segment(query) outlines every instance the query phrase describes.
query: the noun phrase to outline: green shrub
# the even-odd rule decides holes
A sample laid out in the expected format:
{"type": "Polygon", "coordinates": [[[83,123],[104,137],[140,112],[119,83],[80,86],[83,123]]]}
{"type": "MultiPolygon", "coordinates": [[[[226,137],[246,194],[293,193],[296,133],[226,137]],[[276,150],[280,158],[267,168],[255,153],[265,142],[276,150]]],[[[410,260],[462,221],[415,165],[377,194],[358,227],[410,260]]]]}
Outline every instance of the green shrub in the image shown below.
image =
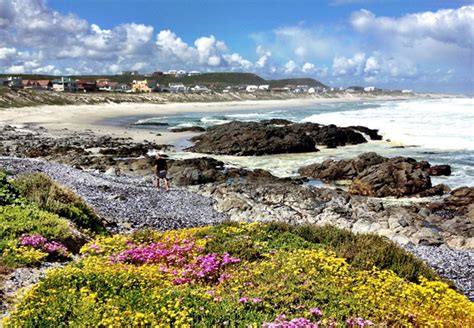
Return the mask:
{"type": "Polygon", "coordinates": [[[2,253],[10,241],[17,241],[22,234],[31,234],[35,233],[40,234],[50,240],[54,240],[64,242],[74,237],[67,221],[52,213],[37,209],[33,206],[19,206],[9,205],[0,207],[0,253],[2,253]]]}
{"type": "Polygon", "coordinates": [[[254,260],[273,250],[288,250],[325,248],[331,250],[338,256],[346,259],[354,267],[360,269],[369,269],[375,266],[380,269],[388,269],[394,271],[397,275],[410,281],[417,282],[420,275],[430,279],[437,279],[438,275],[423,262],[394,243],[380,236],[369,234],[355,234],[348,231],[331,226],[299,225],[293,225],[277,222],[273,222],[263,225],[260,229],[252,230],[242,229],[238,223],[229,221],[219,226],[212,228],[213,238],[206,247],[209,252],[228,252],[232,255],[248,260],[254,260]]]}
{"type": "Polygon", "coordinates": [[[42,173],[33,173],[20,176],[12,182],[22,196],[23,196],[30,202],[35,203],[39,208],[53,213],[72,221],[81,229],[95,233],[101,234],[106,232],[104,225],[98,216],[94,212],[81,198],[65,187],[58,184],[46,175],[42,173]]]}
{"type": "Polygon", "coordinates": [[[3,206],[13,204],[19,204],[23,201],[20,197],[18,192],[8,181],[6,172],[0,170],[0,206],[3,206]]]}

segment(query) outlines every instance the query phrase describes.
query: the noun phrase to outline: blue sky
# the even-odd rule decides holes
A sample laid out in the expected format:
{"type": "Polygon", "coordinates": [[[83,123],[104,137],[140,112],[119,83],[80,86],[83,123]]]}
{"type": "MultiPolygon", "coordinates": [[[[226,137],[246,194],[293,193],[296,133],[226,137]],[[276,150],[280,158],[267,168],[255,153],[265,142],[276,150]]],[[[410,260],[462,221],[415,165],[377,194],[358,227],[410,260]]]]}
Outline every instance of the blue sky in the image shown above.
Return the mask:
{"type": "Polygon", "coordinates": [[[13,74],[30,72],[62,74],[93,73],[113,73],[134,69],[144,73],[156,70],[179,69],[209,71],[248,71],[269,78],[308,76],[334,86],[363,85],[374,85],[387,88],[411,88],[422,91],[440,91],[473,93],[473,64],[474,8],[473,1],[455,0],[410,0],[336,0],[328,1],[288,0],[221,1],[217,0],[133,1],[109,0],[0,0],[0,71],[13,74]]]}

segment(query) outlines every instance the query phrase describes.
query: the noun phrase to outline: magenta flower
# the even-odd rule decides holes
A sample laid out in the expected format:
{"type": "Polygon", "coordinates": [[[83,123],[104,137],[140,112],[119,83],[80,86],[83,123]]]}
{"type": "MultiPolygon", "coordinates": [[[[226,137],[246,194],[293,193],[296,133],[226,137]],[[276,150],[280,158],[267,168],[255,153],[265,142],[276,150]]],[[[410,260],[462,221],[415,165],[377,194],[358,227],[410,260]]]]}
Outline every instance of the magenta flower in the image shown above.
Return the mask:
{"type": "Polygon", "coordinates": [[[317,308],[313,308],[309,309],[310,314],[318,316],[322,316],[322,312],[321,309],[317,308]]]}
{"type": "Polygon", "coordinates": [[[248,298],[243,297],[239,299],[238,302],[239,303],[243,303],[244,304],[248,302],[248,298]]]}
{"type": "Polygon", "coordinates": [[[66,247],[60,243],[55,241],[48,241],[48,239],[44,237],[39,234],[34,234],[30,236],[28,235],[22,235],[19,240],[20,246],[30,247],[41,250],[49,254],[54,255],[64,256],[64,257],[68,256],[68,252],[66,247]]]}

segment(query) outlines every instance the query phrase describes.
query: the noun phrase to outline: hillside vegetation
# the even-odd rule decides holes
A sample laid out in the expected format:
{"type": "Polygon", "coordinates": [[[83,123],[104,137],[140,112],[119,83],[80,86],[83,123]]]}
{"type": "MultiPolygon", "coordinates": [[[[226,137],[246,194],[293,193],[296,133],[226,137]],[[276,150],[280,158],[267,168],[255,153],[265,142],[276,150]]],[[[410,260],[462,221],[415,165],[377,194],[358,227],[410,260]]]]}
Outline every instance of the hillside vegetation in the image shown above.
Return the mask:
{"type": "Polygon", "coordinates": [[[101,229],[95,233],[88,229],[97,218],[78,197],[41,174],[22,176],[12,181],[2,172],[0,178],[0,238],[5,241],[0,249],[1,264],[11,267],[34,266],[45,261],[70,261],[64,267],[53,269],[39,282],[27,290],[4,321],[5,327],[96,327],[222,327],[359,327],[376,326],[413,327],[436,326],[471,327],[474,323],[474,304],[443,281],[425,264],[391,242],[375,235],[355,234],[329,226],[293,225],[278,223],[247,223],[227,222],[220,225],[163,232],[143,230],[127,235],[108,235],[101,229]],[[67,245],[67,241],[81,233],[86,233],[90,241],[82,247],[74,260],[71,255],[78,252],[67,245]],[[81,220],[86,215],[90,220],[81,220]]]}

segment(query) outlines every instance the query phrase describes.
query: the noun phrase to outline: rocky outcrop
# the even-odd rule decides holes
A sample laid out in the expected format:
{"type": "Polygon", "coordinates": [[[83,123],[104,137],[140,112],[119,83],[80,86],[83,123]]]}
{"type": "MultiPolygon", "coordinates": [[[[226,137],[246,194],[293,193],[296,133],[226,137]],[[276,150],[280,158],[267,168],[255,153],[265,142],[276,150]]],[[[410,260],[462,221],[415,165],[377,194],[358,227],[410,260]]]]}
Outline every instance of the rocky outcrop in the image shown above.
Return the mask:
{"type": "Polygon", "coordinates": [[[254,122],[233,122],[211,127],[205,133],[190,139],[197,143],[186,150],[203,153],[226,155],[237,155],[241,156],[260,155],[284,153],[296,153],[317,151],[314,140],[302,131],[298,131],[285,127],[279,127],[271,125],[266,125],[254,122]]]}
{"type": "Polygon", "coordinates": [[[206,129],[202,127],[198,126],[193,126],[189,127],[185,127],[175,128],[171,129],[171,132],[196,132],[198,133],[207,131],[206,130],[206,129]]]}
{"type": "Polygon", "coordinates": [[[450,195],[446,197],[441,201],[430,204],[429,207],[431,210],[445,217],[452,217],[456,215],[465,215],[471,219],[474,224],[474,187],[462,187],[451,191],[450,195]]]}
{"type": "Polygon", "coordinates": [[[387,159],[373,152],[368,153],[365,153],[358,156],[353,159],[347,160],[340,160],[338,161],[330,159],[322,162],[305,166],[299,169],[298,172],[301,176],[319,179],[325,182],[330,182],[340,180],[351,180],[358,176],[359,173],[371,166],[384,162],[387,159]]]}
{"type": "Polygon", "coordinates": [[[23,129],[16,129],[13,127],[9,126],[0,130],[0,156],[7,156],[37,158],[41,158],[67,164],[77,168],[88,169],[96,169],[100,171],[105,171],[112,166],[116,166],[130,158],[136,158],[146,155],[149,150],[154,150],[167,149],[168,146],[145,141],[143,142],[136,142],[128,138],[116,138],[109,136],[100,136],[96,135],[91,132],[77,132],[66,130],[57,131],[53,134],[48,133],[40,127],[29,126],[23,129]]]}
{"type": "Polygon", "coordinates": [[[249,170],[238,168],[225,166],[225,163],[208,157],[199,158],[180,160],[170,160],[168,166],[169,167],[168,171],[169,175],[173,177],[173,184],[180,186],[196,185],[209,183],[232,182],[233,179],[277,179],[272,174],[264,170],[249,170]]]}
{"type": "Polygon", "coordinates": [[[428,245],[435,246],[448,243],[456,248],[473,248],[470,241],[474,234],[473,226],[466,223],[464,216],[451,220],[449,226],[442,220],[434,220],[434,215],[429,209],[414,204],[404,207],[387,204],[380,200],[351,195],[341,190],[307,187],[299,182],[269,177],[252,176],[252,178],[233,179],[218,183],[197,185],[189,188],[194,191],[213,198],[217,201],[216,208],[234,220],[281,221],[298,224],[307,223],[322,225],[328,224],[347,229],[359,233],[373,233],[383,236],[400,244],[428,245]]]}
{"type": "Polygon", "coordinates": [[[360,172],[349,187],[349,192],[353,194],[366,196],[379,197],[393,196],[398,197],[413,195],[427,190],[432,187],[430,177],[428,173],[429,164],[423,161],[419,162],[411,158],[397,157],[383,162],[379,164],[373,165],[360,172]]]}
{"type": "Polygon", "coordinates": [[[393,196],[398,197],[414,195],[428,196],[439,195],[449,191],[446,186],[440,185],[432,187],[430,176],[431,173],[447,172],[447,166],[439,166],[432,170],[430,164],[425,161],[417,161],[411,158],[402,157],[388,158],[384,157],[372,152],[368,152],[348,160],[327,160],[321,163],[306,166],[299,169],[299,174],[305,177],[315,178],[326,182],[330,182],[340,180],[351,180],[349,191],[352,194],[375,197],[380,197],[393,196]]]}
{"type": "MultiPolygon", "coordinates": [[[[190,139],[197,143],[186,150],[203,153],[226,155],[237,155],[242,156],[287,153],[296,153],[317,151],[316,145],[323,145],[332,148],[345,145],[365,143],[367,141],[361,133],[357,132],[355,128],[343,128],[332,125],[323,125],[312,123],[293,123],[286,120],[275,119],[259,122],[240,122],[236,121],[211,127],[205,133],[190,139]]],[[[377,135],[377,130],[366,129],[371,131],[370,135],[377,135]]]]}

